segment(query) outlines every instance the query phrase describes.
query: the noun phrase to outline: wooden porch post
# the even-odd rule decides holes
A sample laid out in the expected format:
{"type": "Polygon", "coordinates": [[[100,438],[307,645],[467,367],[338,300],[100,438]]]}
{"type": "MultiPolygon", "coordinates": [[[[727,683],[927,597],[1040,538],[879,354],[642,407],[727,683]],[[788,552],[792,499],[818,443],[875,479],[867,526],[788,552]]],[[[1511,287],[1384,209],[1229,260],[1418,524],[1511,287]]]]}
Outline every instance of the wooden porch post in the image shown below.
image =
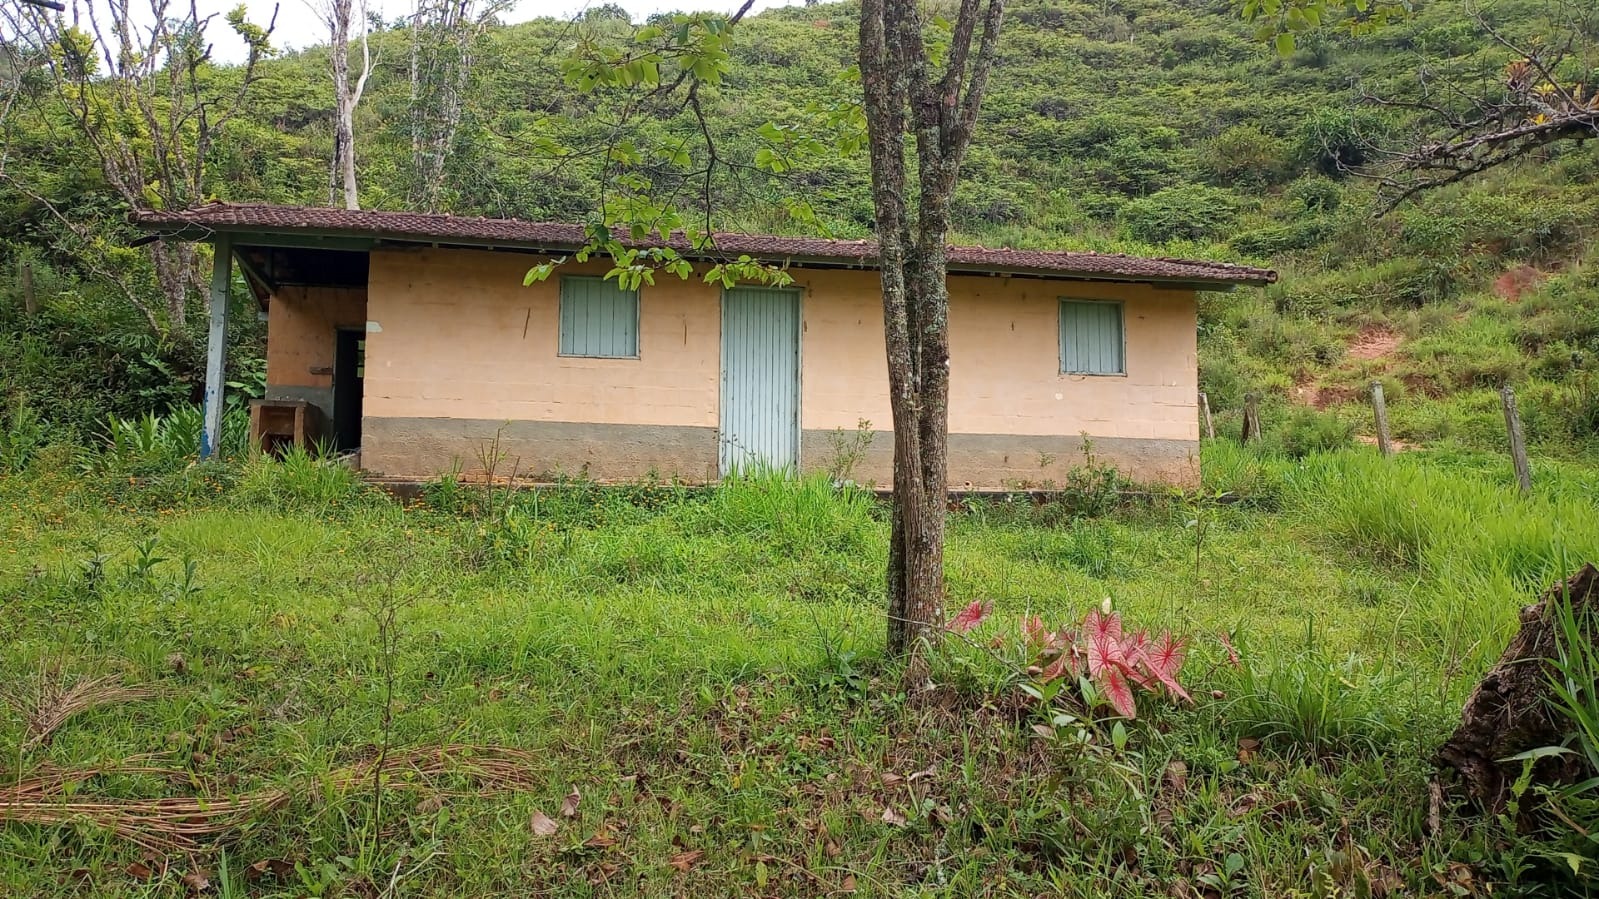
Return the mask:
{"type": "Polygon", "coordinates": [[[204,419],[199,455],[202,460],[211,458],[217,454],[221,437],[223,409],[227,322],[232,270],[231,237],[224,233],[219,233],[214,240],[214,258],[209,301],[209,323],[207,364],[204,394],[204,419]]]}

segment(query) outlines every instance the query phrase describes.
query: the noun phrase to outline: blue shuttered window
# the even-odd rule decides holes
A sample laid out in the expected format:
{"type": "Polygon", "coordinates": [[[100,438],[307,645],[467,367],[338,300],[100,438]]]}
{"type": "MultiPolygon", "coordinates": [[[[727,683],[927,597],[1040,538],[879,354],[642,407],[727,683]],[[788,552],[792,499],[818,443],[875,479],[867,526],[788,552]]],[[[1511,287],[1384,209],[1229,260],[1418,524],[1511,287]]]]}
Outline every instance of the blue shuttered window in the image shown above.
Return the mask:
{"type": "Polygon", "coordinates": [[[1123,304],[1119,302],[1062,300],[1060,306],[1060,371],[1064,374],[1125,374],[1123,304]]]}
{"type": "Polygon", "coordinates": [[[559,354],[565,356],[635,358],[639,356],[638,326],[639,322],[639,296],[637,291],[623,291],[615,281],[594,277],[567,276],[560,280],[560,317],[559,354]]]}

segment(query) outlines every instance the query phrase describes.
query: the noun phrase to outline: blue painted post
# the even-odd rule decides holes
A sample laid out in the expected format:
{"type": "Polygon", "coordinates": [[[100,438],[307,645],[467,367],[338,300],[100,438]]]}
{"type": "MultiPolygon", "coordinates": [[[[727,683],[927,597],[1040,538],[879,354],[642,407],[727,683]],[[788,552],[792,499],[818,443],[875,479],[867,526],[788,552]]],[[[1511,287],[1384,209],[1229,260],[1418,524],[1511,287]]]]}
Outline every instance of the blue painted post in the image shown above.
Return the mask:
{"type": "Polygon", "coordinates": [[[231,238],[225,234],[218,234],[214,241],[214,259],[209,301],[209,316],[208,349],[204,398],[204,418],[199,455],[202,460],[209,459],[217,453],[221,437],[223,409],[227,321],[231,280],[231,238]]]}

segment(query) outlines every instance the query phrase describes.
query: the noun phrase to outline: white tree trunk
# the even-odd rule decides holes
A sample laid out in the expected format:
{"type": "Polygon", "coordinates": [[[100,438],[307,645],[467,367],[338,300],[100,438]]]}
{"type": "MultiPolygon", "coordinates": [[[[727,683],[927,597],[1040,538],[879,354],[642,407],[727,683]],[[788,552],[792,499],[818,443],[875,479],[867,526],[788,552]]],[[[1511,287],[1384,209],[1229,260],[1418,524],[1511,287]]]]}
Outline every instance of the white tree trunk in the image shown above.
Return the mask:
{"type": "Polygon", "coordinates": [[[359,209],[354,128],[354,116],[372,69],[365,2],[357,9],[354,0],[329,0],[322,10],[325,23],[329,27],[331,68],[335,99],[334,152],[330,167],[329,205],[337,205],[342,187],[342,202],[346,209],[359,209]],[[362,59],[360,75],[352,82],[349,57],[351,28],[359,28],[362,59]]]}

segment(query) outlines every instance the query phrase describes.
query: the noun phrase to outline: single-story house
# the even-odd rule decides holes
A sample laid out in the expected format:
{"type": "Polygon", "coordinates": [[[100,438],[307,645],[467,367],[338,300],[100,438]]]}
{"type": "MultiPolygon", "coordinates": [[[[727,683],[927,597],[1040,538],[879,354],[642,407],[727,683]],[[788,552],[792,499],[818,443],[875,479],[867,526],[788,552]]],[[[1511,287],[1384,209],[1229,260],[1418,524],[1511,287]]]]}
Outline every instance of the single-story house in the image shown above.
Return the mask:
{"type": "MultiPolygon", "coordinates": [[[[832,465],[840,438],[868,428],[875,435],[852,471],[855,480],[889,484],[893,448],[875,242],[731,234],[717,236],[716,253],[784,264],[795,281],[789,288],[724,287],[660,273],[654,285],[628,292],[604,277],[609,261],[567,262],[545,281],[523,286],[529,267],[567,255],[585,242],[581,226],[453,216],[214,202],[191,210],[138,213],[134,222],[160,239],[212,241],[219,249],[213,295],[227,295],[230,259],[236,260],[267,316],[267,399],[299,402],[326,420],[325,435],[372,473],[420,480],[457,467],[475,469],[484,444],[499,434],[501,448],[527,476],[586,475],[606,482],[655,477],[707,483],[752,460],[811,471],[832,465]]],[[[982,490],[1058,483],[1082,460],[1085,435],[1095,457],[1135,479],[1193,485],[1198,479],[1196,292],[1271,283],[1273,271],[1221,263],[1107,254],[953,247],[950,254],[951,382],[948,461],[951,486],[982,490]]],[[[213,317],[210,399],[219,410],[224,323],[213,317]]],[[[678,246],[702,272],[710,257],[678,246]]]]}

